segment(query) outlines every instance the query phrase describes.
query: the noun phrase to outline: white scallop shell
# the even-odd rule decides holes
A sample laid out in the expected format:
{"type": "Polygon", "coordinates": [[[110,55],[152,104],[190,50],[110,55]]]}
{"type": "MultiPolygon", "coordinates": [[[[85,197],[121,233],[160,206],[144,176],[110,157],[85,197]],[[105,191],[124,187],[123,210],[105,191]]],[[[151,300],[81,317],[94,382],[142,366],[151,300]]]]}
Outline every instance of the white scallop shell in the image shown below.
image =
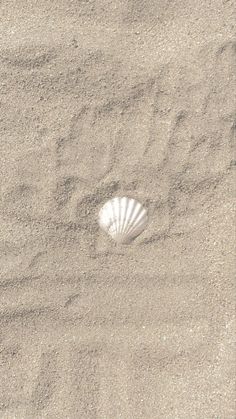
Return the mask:
{"type": "Polygon", "coordinates": [[[101,228],[113,238],[116,242],[121,243],[128,243],[143,231],[146,225],[148,220],[147,211],[139,202],[133,199],[125,197],[115,197],[104,204],[99,213],[99,224],[101,228]]]}

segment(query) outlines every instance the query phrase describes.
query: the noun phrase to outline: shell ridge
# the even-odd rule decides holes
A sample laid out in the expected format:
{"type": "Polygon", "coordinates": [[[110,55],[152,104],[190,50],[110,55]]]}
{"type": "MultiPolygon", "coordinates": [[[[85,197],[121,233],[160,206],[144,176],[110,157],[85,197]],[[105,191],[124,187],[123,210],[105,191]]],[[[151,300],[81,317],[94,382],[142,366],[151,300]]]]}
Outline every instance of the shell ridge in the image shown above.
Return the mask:
{"type": "Polygon", "coordinates": [[[118,230],[119,226],[117,220],[117,216],[119,216],[119,206],[115,204],[118,204],[119,202],[119,198],[114,198],[112,201],[112,205],[114,217],[114,222],[115,232],[116,236],[118,234],[118,230]]]}
{"type": "Polygon", "coordinates": [[[135,221],[136,217],[139,212],[141,208],[141,204],[137,204],[139,205],[135,205],[133,208],[132,216],[130,222],[132,225],[135,221]]]}
{"type": "Polygon", "coordinates": [[[142,209],[142,208],[141,204],[138,208],[134,208],[134,210],[132,214],[131,219],[128,225],[127,226],[127,230],[125,231],[127,235],[129,233],[130,229],[132,229],[135,224],[137,218],[139,214],[142,209]]]}
{"type": "Polygon", "coordinates": [[[98,220],[100,227],[110,235],[116,242],[121,243],[128,243],[142,232],[147,224],[148,218],[147,210],[143,207],[141,203],[132,198],[124,197],[114,197],[104,204],[99,213],[99,220],[98,220]]]}
{"type": "Polygon", "coordinates": [[[130,204],[128,199],[126,198],[124,198],[126,202],[126,210],[125,212],[124,221],[122,229],[122,234],[125,234],[127,222],[128,222],[130,211],[130,204]]]}
{"type": "Polygon", "coordinates": [[[124,233],[125,229],[126,221],[128,217],[127,216],[128,211],[129,207],[129,203],[128,199],[124,197],[123,200],[124,200],[125,210],[123,219],[122,228],[121,230],[122,234],[124,233]]]}
{"type": "Polygon", "coordinates": [[[119,232],[122,236],[123,232],[123,228],[125,220],[127,208],[127,204],[125,199],[124,198],[120,198],[120,225],[119,232]]]}
{"type": "Polygon", "coordinates": [[[127,229],[128,229],[130,224],[132,224],[137,210],[137,202],[136,204],[135,200],[133,200],[132,205],[130,212],[130,216],[129,220],[127,224],[127,229]]]}
{"type": "Polygon", "coordinates": [[[121,228],[122,212],[122,201],[123,200],[119,199],[120,208],[118,218],[118,229],[120,235],[121,232],[121,228]]]}
{"type": "Polygon", "coordinates": [[[135,219],[134,219],[132,224],[127,232],[129,233],[129,232],[133,230],[134,227],[135,229],[136,224],[140,224],[138,223],[145,220],[141,220],[145,217],[146,213],[146,210],[145,210],[142,208],[141,207],[139,211],[136,215],[135,219]]]}
{"type": "Polygon", "coordinates": [[[147,217],[144,218],[146,219],[140,219],[137,224],[133,225],[133,226],[128,233],[128,235],[132,236],[136,229],[141,232],[144,228],[147,223],[147,217]]]}
{"type": "Polygon", "coordinates": [[[109,230],[110,231],[108,231],[111,236],[111,237],[115,237],[115,232],[116,234],[115,228],[116,230],[115,220],[115,216],[113,206],[113,202],[111,199],[110,203],[109,208],[111,220],[111,224],[109,230]]]}

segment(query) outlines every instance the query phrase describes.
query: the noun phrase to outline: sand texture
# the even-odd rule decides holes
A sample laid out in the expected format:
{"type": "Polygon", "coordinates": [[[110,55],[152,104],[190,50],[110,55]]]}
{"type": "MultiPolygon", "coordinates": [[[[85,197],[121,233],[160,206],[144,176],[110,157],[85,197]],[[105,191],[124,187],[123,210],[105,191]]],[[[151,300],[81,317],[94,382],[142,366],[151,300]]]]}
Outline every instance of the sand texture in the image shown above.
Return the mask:
{"type": "Polygon", "coordinates": [[[233,154],[236,126],[236,74],[235,3],[231,0],[146,0],[0,0],[0,7],[0,258],[0,419],[235,419],[234,390],[235,366],[234,279],[235,275],[234,250],[233,205],[235,160],[233,154]],[[117,246],[97,226],[97,213],[106,200],[117,195],[132,197],[143,203],[149,212],[149,223],[145,231],[128,246],[117,246]]]}

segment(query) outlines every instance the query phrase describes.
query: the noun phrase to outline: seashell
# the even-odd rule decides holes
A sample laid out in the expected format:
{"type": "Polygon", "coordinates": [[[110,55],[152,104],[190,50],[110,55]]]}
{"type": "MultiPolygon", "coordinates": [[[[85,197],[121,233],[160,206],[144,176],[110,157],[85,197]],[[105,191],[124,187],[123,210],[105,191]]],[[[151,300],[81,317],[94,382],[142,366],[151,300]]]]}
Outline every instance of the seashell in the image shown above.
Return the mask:
{"type": "Polygon", "coordinates": [[[113,238],[116,242],[124,244],[128,243],[137,236],[143,231],[146,225],[148,220],[147,211],[139,202],[134,199],[129,198],[125,197],[115,197],[104,204],[99,213],[99,224],[101,228],[113,238]]]}

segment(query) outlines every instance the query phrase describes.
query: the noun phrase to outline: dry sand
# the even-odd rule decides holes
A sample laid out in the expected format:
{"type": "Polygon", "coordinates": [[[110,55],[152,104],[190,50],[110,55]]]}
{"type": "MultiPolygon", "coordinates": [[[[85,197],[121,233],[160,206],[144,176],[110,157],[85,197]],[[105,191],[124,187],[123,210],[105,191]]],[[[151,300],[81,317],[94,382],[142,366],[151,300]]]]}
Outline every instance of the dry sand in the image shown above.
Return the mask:
{"type": "Polygon", "coordinates": [[[234,402],[234,269],[233,253],[234,243],[232,202],[234,161],[232,149],[236,126],[235,113],[235,62],[236,54],[234,2],[225,0],[200,1],[140,0],[111,1],[95,0],[1,0],[0,5],[0,159],[1,181],[0,218],[0,419],[142,419],[235,419],[234,402]],[[148,207],[150,218],[149,228],[129,246],[116,247],[98,228],[96,219],[99,208],[110,197],[123,194],[138,199],[148,207]]]}

